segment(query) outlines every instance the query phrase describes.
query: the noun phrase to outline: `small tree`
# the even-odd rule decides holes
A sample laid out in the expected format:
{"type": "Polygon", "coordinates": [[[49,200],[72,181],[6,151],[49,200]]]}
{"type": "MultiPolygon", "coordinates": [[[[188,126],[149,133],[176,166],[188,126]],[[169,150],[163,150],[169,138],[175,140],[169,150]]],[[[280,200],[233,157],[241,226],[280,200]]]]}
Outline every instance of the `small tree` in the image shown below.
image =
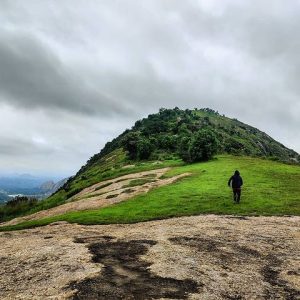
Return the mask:
{"type": "Polygon", "coordinates": [[[179,155],[183,161],[187,162],[191,162],[189,150],[191,141],[191,137],[186,135],[182,137],[181,138],[179,142],[178,149],[178,151],[179,155]]]}
{"type": "Polygon", "coordinates": [[[138,150],[139,134],[136,132],[129,132],[124,138],[123,143],[122,143],[125,150],[128,151],[128,155],[130,159],[136,159],[138,154],[138,150]]]}
{"type": "Polygon", "coordinates": [[[151,154],[153,150],[153,146],[149,141],[145,139],[142,139],[138,141],[137,146],[137,155],[139,159],[148,159],[151,154]]]}
{"type": "Polygon", "coordinates": [[[189,145],[189,151],[188,149],[189,157],[189,158],[191,162],[195,162],[206,161],[212,158],[214,154],[216,154],[218,145],[216,136],[212,130],[201,130],[196,133],[196,134],[192,139],[189,145]]]}

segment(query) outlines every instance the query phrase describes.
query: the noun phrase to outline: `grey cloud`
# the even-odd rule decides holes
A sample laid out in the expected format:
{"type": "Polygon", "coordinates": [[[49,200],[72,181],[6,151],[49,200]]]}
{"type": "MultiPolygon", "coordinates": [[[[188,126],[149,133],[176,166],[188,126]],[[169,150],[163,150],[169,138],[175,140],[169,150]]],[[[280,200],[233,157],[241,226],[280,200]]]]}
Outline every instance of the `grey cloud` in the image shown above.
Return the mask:
{"type": "Polygon", "coordinates": [[[4,137],[2,136],[0,140],[0,155],[5,157],[6,160],[8,156],[12,157],[21,156],[43,155],[41,156],[48,155],[54,152],[53,146],[38,144],[24,138],[23,139],[19,139],[12,137],[4,137]]]}
{"type": "Polygon", "coordinates": [[[44,108],[69,110],[70,111],[89,114],[97,114],[126,113],[127,108],[109,96],[101,94],[95,87],[89,85],[85,78],[78,76],[58,59],[42,42],[25,32],[22,31],[17,33],[0,32],[0,41],[0,101],[7,102],[27,109],[44,108]]]}

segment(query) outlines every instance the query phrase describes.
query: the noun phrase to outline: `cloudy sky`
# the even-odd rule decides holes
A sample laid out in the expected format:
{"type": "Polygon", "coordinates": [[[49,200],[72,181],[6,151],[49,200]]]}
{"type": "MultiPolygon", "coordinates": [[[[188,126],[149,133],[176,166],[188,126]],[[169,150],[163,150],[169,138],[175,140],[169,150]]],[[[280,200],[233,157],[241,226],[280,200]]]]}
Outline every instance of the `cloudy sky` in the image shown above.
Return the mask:
{"type": "Polygon", "coordinates": [[[300,55],[300,1],[254,0],[117,0],[48,0],[1,0],[0,6],[0,172],[25,172],[65,176],[73,174],[91,156],[102,148],[104,144],[127,128],[131,127],[136,120],[158,111],[160,107],[200,108],[208,107],[261,129],[290,148],[300,152],[300,55]]]}

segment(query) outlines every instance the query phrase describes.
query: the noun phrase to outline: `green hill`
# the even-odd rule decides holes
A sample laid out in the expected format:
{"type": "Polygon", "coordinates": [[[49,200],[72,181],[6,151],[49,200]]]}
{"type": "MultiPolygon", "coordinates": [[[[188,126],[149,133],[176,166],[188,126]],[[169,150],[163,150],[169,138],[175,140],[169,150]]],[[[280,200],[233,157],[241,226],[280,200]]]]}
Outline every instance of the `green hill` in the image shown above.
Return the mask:
{"type": "MultiPolygon", "coordinates": [[[[77,193],[83,188],[100,181],[109,178],[134,171],[146,169],[151,166],[144,165],[140,162],[147,161],[160,161],[167,165],[170,160],[171,165],[174,160],[180,159],[180,148],[181,142],[187,138],[191,138],[197,132],[204,129],[209,129],[214,131],[218,142],[217,154],[221,154],[225,153],[237,155],[244,155],[256,157],[263,157],[284,162],[300,162],[300,155],[294,151],[287,148],[264,133],[235,119],[231,119],[209,109],[191,110],[181,110],[176,108],[174,109],[160,109],[159,113],[151,115],[143,119],[136,122],[132,129],[126,130],[119,136],[106,144],[100,153],[94,155],[88,161],[79,171],[61,190],[59,194],[66,199],[77,193]],[[127,170],[122,168],[127,164],[134,163],[139,168],[127,170]],[[148,153],[142,152],[143,147],[148,149],[148,153]],[[132,151],[127,151],[123,148],[127,146],[132,151]]],[[[58,194],[51,198],[57,198],[58,194]]]]}
{"type": "MultiPolygon", "coordinates": [[[[298,153],[287,148],[264,133],[235,119],[230,119],[210,109],[181,110],[177,108],[173,109],[160,109],[159,113],[154,114],[136,122],[130,130],[126,130],[119,136],[106,144],[104,148],[97,154],[90,158],[74,177],[70,178],[66,184],[53,195],[33,207],[23,210],[14,210],[13,214],[2,212],[2,220],[6,220],[19,215],[26,214],[53,207],[64,203],[83,189],[101,181],[127,174],[168,166],[177,167],[173,170],[191,169],[196,171],[198,164],[187,164],[183,161],[189,162],[193,161],[191,148],[195,143],[195,136],[202,132],[209,133],[213,138],[217,156],[222,154],[245,156],[245,158],[230,156],[232,169],[234,161],[247,161],[249,156],[259,165],[261,161],[268,165],[269,171],[265,171],[271,173],[274,166],[281,166],[298,174],[300,157],[298,153]],[[296,166],[290,166],[273,162],[278,161],[291,164],[296,164],[296,166]],[[263,158],[270,161],[261,160],[263,158]]],[[[202,208],[196,212],[222,212],[217,204],[214,209],[202,208]]],[[[227,172],[221,175],[226,177],[233,171],[227,167],[224,160],[224,167],[227,172]]],[[[212,199],[214,194],[214,187],[212,187],[208,199],[212,199]]],[[[244,213],[242,211],[226,210],[223,212],[234,213],[244,213]]],[[[220,155],[218,160],[221,164],[224,158],[220,155]]],[[[278,175],[281,182],[286,180],[278,175]]],[[[213,175],[218,177],[221,171],[213,175]]],[[[289,210],[285,212],[289,214],[294,210],[289,210]]],[[[258,176],[251,171],[251,176],[258,176]]],[[[284,191],[276,189],[275,193],[284,191]]],[[[220,192],[220,186],[215,191],[220,192]]],[[[272,175],[271,180],[268,184],[272,185],[272,175]]],[[[185,182],[191,179],[186,179],[181,182],[185,182]]],[[[224,191],[218,196],[222,197],[224,191]]],[[[182,191],[177,193],[182,196],[182,191]]],[[[293,183],[292,183],[290,189],[293,189],[293,183]]],[[[125,206],[130,204],[120,204],[125,206]]]]}

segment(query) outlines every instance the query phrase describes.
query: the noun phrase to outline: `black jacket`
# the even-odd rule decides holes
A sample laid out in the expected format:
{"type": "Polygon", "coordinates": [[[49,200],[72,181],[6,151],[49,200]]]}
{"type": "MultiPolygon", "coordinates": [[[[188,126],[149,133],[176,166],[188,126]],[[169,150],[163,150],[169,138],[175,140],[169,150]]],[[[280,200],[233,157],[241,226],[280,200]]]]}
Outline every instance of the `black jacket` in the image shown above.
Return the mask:
{"type": "Polygon", "coordinates": [[[243,181],[241,176],[239,175],[234,175],[229,179],[228,183],[228,185],[229,187],[231,182],[233,183],[231,184],[232,188],[241,188],[242,184],[243,186],[243,181]]]}

